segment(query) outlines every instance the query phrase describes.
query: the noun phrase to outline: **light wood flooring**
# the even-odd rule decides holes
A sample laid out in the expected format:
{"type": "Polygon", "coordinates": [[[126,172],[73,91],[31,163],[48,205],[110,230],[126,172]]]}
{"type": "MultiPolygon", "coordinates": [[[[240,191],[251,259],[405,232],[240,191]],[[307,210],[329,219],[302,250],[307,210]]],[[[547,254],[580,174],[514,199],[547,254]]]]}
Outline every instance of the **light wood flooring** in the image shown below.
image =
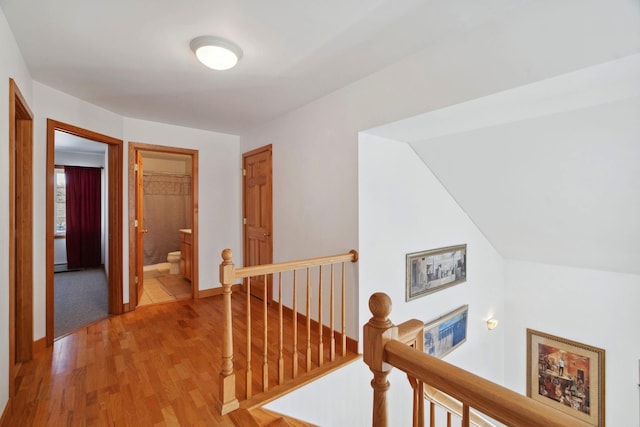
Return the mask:
{"type": "MultiPolygon", "coordinates": [[[[32,360],[21,365],[16,374],[16,393],[6,411],[1,427],[18,426],[220,426],[244,425],[235,423],[232,416],[220,416],[216,409],[221,361],[220,343],[222,335],[222,296],[139,307],[134,311],[99,321],[55,341],[54,345],[36,354],[32,360]]],[[[237,338],[234,366],[237,372],[237,392],[240,397],[244,393],[243,374],[246,362],[242,347],[243,294],[237,292],[233,297],[234,315],[234,333],[237,338]]],[[[262,356],[255,339],[252,360],[254,379],[261,376],[262,356]]],[[[305,370],[303,353],[306,345],[302,331],[304,327],[299,323],[299,345],[297,351],[302,361],[301,372],[305,370]]],[[[326,363],[319,371],[328,371],[358,357],[351,353],[340,362],[326,363]]],[[[269,376],[271,384],[277,383],[276,362],[269,362],[269,376]]],[[[277,348],[277,333],[269,335],[269,348],[277,348]]],[[[292,336],[292,327],[285,322],[285,341],[292,336]]],[[[272,303],[269,311],[269,323],[277,311],[272,303]]],[[[251,310],[258,313],[263,303],[256,301],[251,310]]],[[[312,365],[317,366],[316,344],[312,365]]],[[[285,363],[289,367],[292,356],[286,356],[285,363]]],[[[271,387],[271,398],[278,387],[271,387]]],[[[243,408],[254,409],[244,402],[243,408]]],[[[260,388],[254,384],[254,393],[260,388]]]]}
{"type": "Polygon", "coordinates": [[[158,264],[145,269],[143,279],[143,293],[137,306],[141,306],[192,298],[191,282],[179,274],[170,274],[168,263],[164,264],[158,264]]]}

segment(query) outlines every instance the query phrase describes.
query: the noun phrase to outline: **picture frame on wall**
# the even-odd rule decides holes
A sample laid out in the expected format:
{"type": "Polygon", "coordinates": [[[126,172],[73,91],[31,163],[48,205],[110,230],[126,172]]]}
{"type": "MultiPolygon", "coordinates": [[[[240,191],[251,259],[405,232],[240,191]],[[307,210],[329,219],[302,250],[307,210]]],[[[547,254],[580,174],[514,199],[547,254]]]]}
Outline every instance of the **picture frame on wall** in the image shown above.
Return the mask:
{"type": "Polygon", "coordinates": [[[424,341],[424,352],[434,357],[441,358],[448,354],[461,345],[466,341],[467,331],[468,305],[464,305],[443,316],[435,320],[425,323],[423,331],[424,341]]]}
{"type": "Polygon", "coordinates": [[[410,301],[428,294],[465,282],[466,278],[467,244],[452,246],[436,249],[418,252],[410,253],[406,255],[406,301],[410,301]]]}
{"type": "Polygon", "coordinates": [[[605,427],[605,350],[527,328],[527,396],[597,427],[605,427]]]}

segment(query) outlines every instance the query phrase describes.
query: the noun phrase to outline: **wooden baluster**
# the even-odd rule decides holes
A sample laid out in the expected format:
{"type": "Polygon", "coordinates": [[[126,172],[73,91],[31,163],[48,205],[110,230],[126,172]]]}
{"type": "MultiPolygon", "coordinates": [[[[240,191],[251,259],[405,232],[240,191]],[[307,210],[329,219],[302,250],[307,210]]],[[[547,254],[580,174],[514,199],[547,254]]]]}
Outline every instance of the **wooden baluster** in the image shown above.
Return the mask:
{"type": "Polygon", "coordinates": [[[342,344],[342,356],[345,357],[346,355],[346,291],[345,268],[345,264],[343,261],[342,266],[342,293],[341,297],[342,311],[341,322],[342,322],[341,326],[342,334],[341,338],[342,344]]]}
{"type": "Polygon", "coordinates": [[[311,369],[311,315],[310,311],[311,305],[310,306],[311,296],[310,268],[307,266],[306,284],[307,286],[306,291],[306,339],[307,343],[306,350],[306,372],[309,372],[311,369]]]}
{"type": "Polygon", "coordinates": [[[363,360],[369,367],[373,374],[373,379],[371,383],[373,390],[373,404],[372,423],[374,427],[386,427],[388,420],[386,393],[389,387],[387,376],[391,369],[390,365],[384,363],[384,348],[388,341],[398,338],[398,328],[388,319],[391,309],[391,299],[384,293],[374,293],[369,300],[369,307],[373,317],[363,326],[363,360]]]}
{"type": "Polygon", "coordinates": [[[246,399],[251,398],[252,394],[252,376],[251,361],[252,357],[251,350],[252,323],[251,316],[251,279],[249,276],[246,280],[247,285],[246,292],[246,323],[247,327],[246,340],[247,347],[246,362],[246,399]]]}
{"type": "Polygon", "coordinates": [[[452,414],[449,412],[447,412],[447,427],[452,427],[452,414]]]}
{"type": "Polygon", "coordinates": [[[297,282],[296,269],[293,272],[293,301],[292,305],[293,317],[293,355],[292,360],[293,368],[292,377],[296,378],[298,374],[298,341],[297,302],[297,282]]]}
{"type": "Polygon", "coordinates": [[[279,346],[278,373],[278,385],[283,384],[284,380],[284,367],[283,344],[283,328],[284,330],[283,321],[283,299],[282,294],[283,288],[282,277],[282,273],[279,273],[279,282],[278,286],[279,290],[279,346]]]}
{"type": "Polygon", "coordinates": [[[463,402],[462,415],[462,422],[461,427],[469,427],[470,425],[470,408],[468,404],[463,402]]]}
{"type": "Polygon", "coordinates": [[[267,392],[269,387],[268,374],[268,306],[268,279],[266,273],[263,278],[263,359],[262,376],[263,392],[267,392]]]}
{"type": "Polygon", "coordinates": [[[413,390],[413,427],[424,427],[424,383],[409,375],[408,376],[408,380],[413,390]]]}
{"type": "Polygon", "coordinates": [[[435,404],[433,401],[430,401],[430,427],[435,427],[435,404]]]}
{"type": "Polygon", "coordinates": [[[222,346],[222,366],[219,378],[219,411],[223,415],[236,409],[239,407],[239,402],[236,396],[235,385],[235,373],[233,367],[233,337],[232,314],[231,299],[233,282],[235,281],[235,267],[232,261],[232,251],[226,248],[222,253],[223,262],[220,264],[219,271],[220,282],[223,288],[223,298],[224,322],[222,346]]]}
{"type": "Polygon", "coordinates": [[[331,264],[330,271],[330,361],[334,362],[335,358],[335,320],[334,283],[334,264],[331,264]]]}
{"type": "Polygon", "coordinates": [[[323,336],[323,331],[322,312],[323,308],[322,297],[322,266],[319,266],[319,275],[318,298],[318,365],[319,367],[323,366],[324,353],[323,336]]]}

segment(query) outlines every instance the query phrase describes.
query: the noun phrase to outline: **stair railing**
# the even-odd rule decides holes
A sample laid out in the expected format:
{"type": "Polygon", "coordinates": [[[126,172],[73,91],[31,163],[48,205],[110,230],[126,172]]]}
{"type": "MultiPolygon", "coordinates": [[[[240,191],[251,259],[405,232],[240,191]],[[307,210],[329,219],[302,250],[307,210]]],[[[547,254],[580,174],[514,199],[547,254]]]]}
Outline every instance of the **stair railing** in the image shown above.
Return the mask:
{"type": "Polygon", "coordinates": [[[317,350],[316,365],[322,368],[325,358],[324,340],[329,341],[328,357],[330,362],[334,361],[339,346],[340,356],[345,356],[347,352],[346,315],[346,284],[345,263],[358,261],[358,253],[354,250],[343,254],[256,266],[236,268],[232,260],[232,251],[226,248],[222,253],[222,262],[220,266],[220,280],[223,290],[224,319],[222,349],[222,366],[219,378],[219,410],[223,415],[237,409],[240,405],[236,392],[236,374],[233,363],[234,354],[233,339],[232,287],[239,280],[244,280],[246,311],[246,334],[243,338],[246,344],[245,393],[244,399],[250,399],[253,394],[252,348],[261,343],[262,370],[260,384],[261,392],[269,391],[269,330],[277,329],[277,382],[279,386],[285,382],[283,323],[286,311],[293,327],[291,365],[292,379],[298,377],[299,368],[298,351],[298,319],[304,319],[306,329],[303,340],[306,373],[312,369],[312,323],[317,329],[317,339],[314,343],[317,350]],[[268,315],[272,286],[278,289],[277,326],[269,328],[268,315]],[[262,289],[262,309],[256,313],[263,318],[253,317],[251,289],[257,283],[262,289]],[[328,320],[323,321],[323,301],[324,289],[329,295],[328,320]],[[291,308],[283,305],[283,291],[288,291],[291,296],[291,308]],[[257,338],[252,335],[253,324],[261,325],[257,338]],[[336,330],[336,311],[340,309],[340,330],[336,330]],[[304,308],[298,309],[298,298],[305,301],[304,308]],[[312,303],[317,310],[316,318],[312,320],[312,303]]]}
{"type": "MultiPolygon", "coordinates": [[[[422,351],[422,342],[416,329],[422,323],[418,320],[412,320],[396,326],[389,319],[391,308],[391,300],[385,293],[374,293],[369,300],[369,307],[373,316],[363,328],[363,359],[372,372],[373,403],[372,426],[377,427],[386,427],[388,423],[386,394],[390,386],[387,377],[390,371],[394,367],[406,373],[414,390],[413,423],[414,427],[424,426],[425,418],[423,403],[424,385],[440,391],[462,403],[461,427],[469,427],[472,419],[472,409],[506,425],[524,427],[546,427],[589,426],[585,422],[515,392],[427,354],[422,351]]],[[[434,406],[432,403],[429,417],[431,426],[435,427],[434,406]]],[[[448,423],[452,415],[448,413],[448,423]]]]}

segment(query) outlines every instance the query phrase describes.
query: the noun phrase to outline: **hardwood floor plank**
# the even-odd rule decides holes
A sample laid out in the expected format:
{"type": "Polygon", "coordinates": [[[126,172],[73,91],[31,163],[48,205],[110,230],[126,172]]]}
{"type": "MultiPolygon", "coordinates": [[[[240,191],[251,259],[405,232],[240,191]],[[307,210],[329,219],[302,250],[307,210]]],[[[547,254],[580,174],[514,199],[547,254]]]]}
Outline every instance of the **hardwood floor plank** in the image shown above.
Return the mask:
{"type": "MultiPolygon", "coordinates": [[[[93,323],[55,341],[53,346],[36,353],[32,360],[21,365],[16,374],[16,393],[3,419],[2,426],[176,426],[233,426],[233,419],[216,413],[219,374],[221,367],[222,295],[196,300],[190,300],[140,307],[134,311],[93,323]]],[[[246,366],[246,337],[244,333],[244,295],[232,297],[234,328],[234,366],[237,371],[236,391],[242,397],[245,387],[242,380],[246,366]]],[[[278,323],[276,303],[267,309],[267,352],[269,359],[268,381],[272,388],[278,383],[278,323]]],[[[293,321],[291,317],[284,322],[284,377],[291,380],[293,373],[293,321]]],[[[252,368],[255,373],[261,373],[264,336],[252,337],[252,368]]],[[[304,321],[298,318],[298,351],[301,373],[306,370],[304,353],[306,348],[304,321]]],[[[252,301],[256,332],[263,330],[264,309],[261,301],[252,301]]],[[[254,376],[253,391],[262,390],[261,374],[254,376]]],[[[326,369],[328,346],[327,336],[323,337],[326,369]]],[[[316,368],[319,359],[316,354],[310,363],[316,368]]],[[[260,399],[258,394],[253,400],[254,406],[260,399]]],[[[265,397],[272,399],[275,392],[271,392],[265,397]]],[[[316,340],[313,349],[315,355],[318,347],[316,340]]]]}

